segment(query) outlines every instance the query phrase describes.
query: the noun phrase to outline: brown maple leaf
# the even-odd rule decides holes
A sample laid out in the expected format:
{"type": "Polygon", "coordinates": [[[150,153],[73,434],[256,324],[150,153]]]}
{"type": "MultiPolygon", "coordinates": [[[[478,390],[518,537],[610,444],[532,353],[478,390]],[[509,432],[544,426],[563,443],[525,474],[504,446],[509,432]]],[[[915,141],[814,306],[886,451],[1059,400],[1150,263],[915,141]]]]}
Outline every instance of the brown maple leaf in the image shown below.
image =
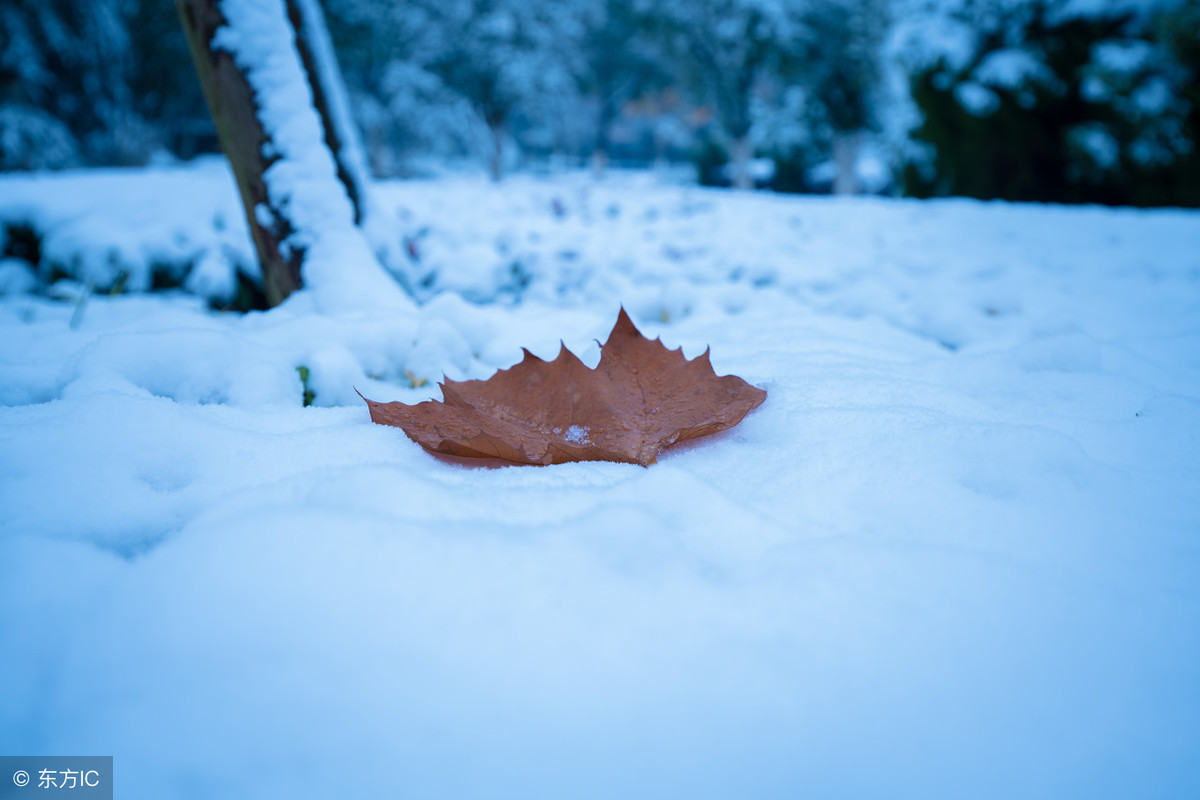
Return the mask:
{"type": "Polygon", "coordinates": [[[400,402],[380,403],[366,399],[373,422],[401,427],[411,439],[434,453],[477,458],[496,458],[515,463],[543,465],[573,461],[603,460],[651,465],[663,447],[732,427],[765,400],[766,393],[736,376],[716,376],[707,351],[689,362],[680,349],[669,350],[657,339],[651,342],[640,333],[622,308],[595,369],[590,369],[564,346],[554,361],[546,362],[525,349],[523,361],[484,380],[454,381],[446,378],[441,385],[444,400],[408,405],[400,402]]]}

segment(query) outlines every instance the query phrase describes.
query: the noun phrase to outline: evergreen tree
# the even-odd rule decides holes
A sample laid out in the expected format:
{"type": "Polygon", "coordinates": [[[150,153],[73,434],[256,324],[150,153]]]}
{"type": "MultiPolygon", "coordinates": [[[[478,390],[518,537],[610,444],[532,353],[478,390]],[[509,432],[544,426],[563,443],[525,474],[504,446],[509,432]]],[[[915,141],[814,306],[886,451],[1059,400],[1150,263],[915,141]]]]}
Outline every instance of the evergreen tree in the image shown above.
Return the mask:
{"type": "Polygon", "coordinates": [[[373,105],[361,95],[371,95],[383,105],[374,109],[376,116],[389,116],[405,123],[389,136],[422,140],[433,149],[452,141],[457,151],[478,149],[476,130],[484,131],[486,158],[494,178],[504,172],[506,146],[519,139],[530,147],[563,147],[580,135],[564,124],[580,117],[579,88],[586,71],[583,43],[591,1],[568,4],[546,0],[413,0],[399,5],[375,0],[328,0],[334,38],[346,55],[349,77],[361,87],[359,113],[373,105]]]}
{"type": "Polygon", "coordinates": [[[855,193],[858,189],[855,170],[862,135],[876,127],[881,46],[888,26],[888,15],[884,0],[825,0],[809,7],[802,16],[805,29],[799,56],[792,69],[795,79],[805,90],[812,106],[808,115],[810,122],[819,120],[829,126],[832,154],[838,170],[833,189],[837,193],[855,193]]]}
{"type": "Polygon", "coordinates": [[[648,23],[654,26],[679,56],[681,79],[691,84],[700,96],[713,107],[718,121],[721,144],[731,153],[734,185],[745,189],[753,186],[748,164],[752,154],[751,133],[755,98],[789,59],[794,58],[804,31],[803,13],[806,5],[801,0],[639,0],[639,9],[648,23]]]}
{"type": "Polygon", "coordinates": [[[932,147],[929,162],[910,161],[904,172],[907,191],[919,195],[950,194],[1018,200],[1120,204],[1200,204],[1193,182],[1179,180],[1179,175],[1194,174],[1197,140],[1196,103],[1189,95],[1196,83],[1195,43],[1200,34],[1195,11],[1185,5],[1163,11],[1067,13],[1054,3],[1032,0],[1015,5],[990,6],[984,15],[976,5],[956,12],[977,34],[961,58],[946,54],[912,72],[912,95],[923,116],[913,135],[932,147]]]}
{"type": "Polygon", "coordinates": [[[0,7],[0,168],[35,168],[71,166],[76,163],[117,164],[142,164],[156,144],[154,131],[137,110],[130,79],[134,65],[132,44],[123,14],[122,0],[6,0],[0,7]]]}
{"type": "Polygon", "coordinates": [[[658,40],[651,36],[635,8],[635,0],[597,0],[587,11],[587,28],[583,43],[586,56],[586,70],[582,82],[583,91],[592,97],[596,109],[593,154],[595,168],[601,173],[610,156],[610,128],[624,106],[644,93],[667,86],[671,80],[667,56],[658,40]]]}

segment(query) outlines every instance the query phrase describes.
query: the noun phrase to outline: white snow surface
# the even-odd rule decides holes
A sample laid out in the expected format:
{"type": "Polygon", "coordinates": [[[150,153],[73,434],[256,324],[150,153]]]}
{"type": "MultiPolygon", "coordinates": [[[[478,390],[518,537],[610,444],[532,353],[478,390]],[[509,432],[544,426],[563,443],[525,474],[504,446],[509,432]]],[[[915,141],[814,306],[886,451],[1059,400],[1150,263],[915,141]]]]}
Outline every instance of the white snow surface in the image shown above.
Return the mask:
{"type": "MultiPolygon", "coordinates": [[[[134,294],[63,303],[29,293],[19,278],[0,306],[0,753],[114,754],[120,797],[637,798],[1194,798],[1200,790],[1200,213],[946,201],[790,197],[705,190],[615,172],[599,184],[579,174],[492,182],[459,175],[380,187],[414,236],[424,302],[387,308],[322,281],[269,313],[219,314],[185,293],[134,294]],[[489,469],[436,460],[395,429],[372,424],[353,388],[376,400],[436,398],[438,377],[481,378],[521,360],[521,346],[552,359],[561,341],[592,365],[622,302],[645,333],[694,358],[708,345],[718,374],[735,373],[768,391],[767,402],[731,431],[666,451],[652,468],[605,462],[489,469]],[[307,366],[316,404],[303,408],[299,365],[307,366]]],[[[82,230],[126,229],[127,204],[93,202],[140,185],[147,243],[185,225],[195,194],[224,172],[186,169],[57,176],[58,201],[87,204],[82,230]]],[[[3,201],[40,208],[41,182],[0,177],[3,201]]],[[[228,177],[217,202],[236,220],[237,198],[228,177]]]]}

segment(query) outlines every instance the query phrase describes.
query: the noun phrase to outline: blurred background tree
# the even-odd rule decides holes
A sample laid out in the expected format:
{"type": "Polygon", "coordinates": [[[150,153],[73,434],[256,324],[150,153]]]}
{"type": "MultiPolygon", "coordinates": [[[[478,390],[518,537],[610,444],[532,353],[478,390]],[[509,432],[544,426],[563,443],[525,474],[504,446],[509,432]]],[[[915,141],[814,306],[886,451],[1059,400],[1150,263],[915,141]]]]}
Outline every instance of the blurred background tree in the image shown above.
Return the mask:
{"type": "MultiPolygon", "coordinates": [[[[322,0],[372,172],[390,177],[418,174],[451,162],[475,162],[498,177],[509,169],[613,163],[636,167],[666,160],[694,164],[701,182],[769,185],[780,191],[890,191],[921,196],[953,195],[1067,202],[1200,206],[1200,4],[1190,0],[488,0],[322,0]]],[[[6,0],[0,7],[0,169],[45,169],[97,165],[135,165],[215,151],[216,141],[171,4],[148,0],[6,0]]]]}
{"type": "MultiPolygon", "coordinates": [[[[523,150],[580,150],[583,133],[571,129],[571,121],[579,118],[578,89],[588,66],[582,50],[587,5],[507,0],[415,0],[401,4],[376,0],[329,0],[327,4],[331,30],[340,52],[344,52],[348,80],[359,89],[355,93],[374,148],[425,149],[433,155],[462,156],[484,152],[492,176],[499,180],[512,156],[523,150]]],[[[392,160],[377,153],[375,161],[381,165],[392,160]]]]}
{"type": "Polygon", "coordinates": [[[659,31],[676,66],[678,79],[699,101],[711,107],[714,124],[705,137],[730,155],[730,183],[739,188],[752,188],[753,180],[749,166],[756,147],[751,137],[755,101],[769,91],[773,77],[782,74],[795,55],[806,32],[802,19],[805,0],[640,0],[639,9],[648,26],[659,31]]]}
{"type": "Polygon", "coordinates": [[[7,0],[0,8],[0,166],[9,169],[60,168],[84,163],[137,164],[146,161],[155,146],[155,132],[138,111],[130,79],[136,62],[129,22],[120,0],[100,0],[84,3],[67,0],[7,0]]]}
{"type": "Polygon", "coordinates": [[[833,192],[840,194],[853,194],[859,190],[856,166],[862,141],[878,128],[878,115],[882,44],[888,25],[888,9],[884,0],[828,0],[808,6],[802,20],[807,34],[794,74],[795,82],[810,89],[812,107],[805,116],[828,125],[830,146],[836,170],[833,192]]]}
{"type": "Polygon", "coordinates": [[[911,136],[929,146],[924,159],[910,160],[903,168],[903,188],[916,196],[952,195],[1034,201],[1148,205],[1198,205],[1197,166],[1197,42],[1200,37],[1200,16],[1194,3],[1074,14],[1065,4],[1040,0],[1019,4],[996,1],[966,5],[952,13],[973,36],[961,58],[947,52],[911,71],[911,93],[921,117],[911,136]]]}
{"type": "Polygon", "coordinates": [[[670,87],[674,81],[669,64],[669,55],[644,19],[638,8],[638,0],[597,0],[585,9],[585,29],[582,44],[586,63],[580,86],[583,95],[591,99],[594,117],[593,168],[601,175],[613,156],[612,129],[624,110],[638,99],[670,87]]]}

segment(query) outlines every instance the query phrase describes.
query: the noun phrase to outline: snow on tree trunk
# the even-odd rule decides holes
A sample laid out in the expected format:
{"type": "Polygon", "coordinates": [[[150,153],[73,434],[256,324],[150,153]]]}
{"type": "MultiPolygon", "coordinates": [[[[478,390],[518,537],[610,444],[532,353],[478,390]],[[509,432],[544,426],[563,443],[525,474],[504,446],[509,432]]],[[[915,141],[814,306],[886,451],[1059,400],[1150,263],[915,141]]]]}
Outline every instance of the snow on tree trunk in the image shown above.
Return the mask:
{"type": "Polygon", "coordinates": [[[361,224],[365,211],[366,196],[369,179],[357,131],[352,121],[341,76],[337,68],[330,38],[320,9],[313,6],[313,0],[285,0],[289,21],[296,32],[296,47],[310,84],[316,109],[322,122],[325,140],[335,159],[339,179],[345,187],[354,208],[356,224],[361,224]]]}
{"type": "Polygon", "coordinates": [[[743,135],[733,140],[731,147],[732,185],[737,189],[746,190],[753,189],[754,185],[750,172],[751,143],[748,135],[743,135]]]}
{"type": "Polygon", "coordinates": [[[360,134],[351,112],[347,93],[324,16],[316,0],[285,0],[289,19],[296,32],[296,46],[309,81],[316,109],[322,121],[326,144],[332,152],[337,166],[338,177],[344,186],[353,205],[355,223],[363,230],[377,257],[394,274],[403,279],[407,261],[404,256],[399,222],[375,195],[360,134]]]}
{"type": "Polygon", "coordinates": [[[355,211],[350,189],[339,177],[339,167],[325,135],[336,123],[325,124],[318,109],[315,86],[323,81],[307,74],[301,51],[315,52],[312,46],[297,45],[299,36],[284,0],[175,0],[224,150],[236,179],[263,272],[264,293],[272,306],[280,303],[303,285],[313,289],[325,310],[373,305],[402,306],[409,304],[397,285],[384,274],[362,232],[355,225],[355,211]]]}
{"type": "Polygon", "coordinates": [[[833,154],[836,171],[833,188],[833,193],[839,195],[850,195],[859,193],[859,187],[856,170],[857,161],[861,140],[860,134],[856,133],[836,133],[833,139],[833,154]]]}

